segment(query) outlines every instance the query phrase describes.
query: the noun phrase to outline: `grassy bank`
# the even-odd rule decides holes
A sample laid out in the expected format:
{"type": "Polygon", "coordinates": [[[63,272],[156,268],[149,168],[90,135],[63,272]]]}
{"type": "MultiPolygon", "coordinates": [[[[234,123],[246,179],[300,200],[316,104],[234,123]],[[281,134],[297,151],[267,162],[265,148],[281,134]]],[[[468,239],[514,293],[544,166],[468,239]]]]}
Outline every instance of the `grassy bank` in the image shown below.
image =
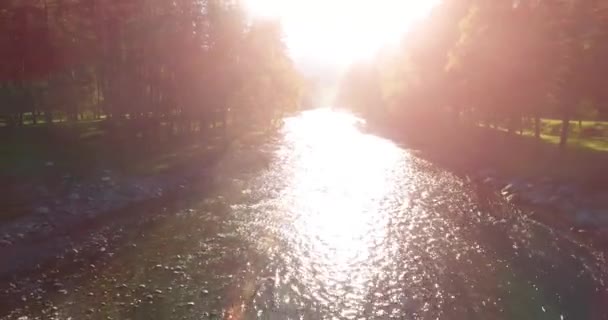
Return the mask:
{"type": "MultiPolygon", "coordinates": [[[[579,149],[586,149],[593,151],[608,152],[608,122],[604,121],[571,121],[570,126],[570,134],[568,144],[570,148],[579,149]]],[[[541,139],[547,143],[557,145],[559,144],[561,128],[562,124],[561,120],[547,119],[542,119],[541,139]]],[[[524,135],[529,136],[534,136],[533,130],[524,130],[524,135]]]]}
{"type": "MultiPolygon", "coordinates": [[[[468,125],[446,125],[426,130],[401,128],[393,131],[398,132],[397,140],[402,141],[406,147],[418,149],[423,157],[450,169],[465,173],[491,169],[504,176],[537,179],[547,178],[555,180],[572,182],[596,188],[608,187],[608,139],[600,137],[584,137],[573,131],[568,147],[562,151],[556,146],[559,137],[548,131],[554,121],[546,120],[548,125],[546,126],[541,139],[534,138],[532,132],[526,131],[521,135],[508,133],[502,130],[468,125]]],[[[608,127],[605,122],[600,125],[608,127]]]]}
{"type": "Polygon", "coordinates": [[[41,125],[33,125],[16,128],[0,128],[0,176],[31,178],[60,172],[85,177],[100,170],[116,170],[126,174],[153,174],[176,168],[187,163],[194,158],[198,159],[213,155],[223,144],[222,132],[210,130],[203,134],[191,135],[169,139],[148,139],[134,135],[128,138],[123,138],[129,135],[117,135],[110,129],[105,121],[82,121],[71,124],[63,124],[51,126],[41,125]]]}
{"type": "Polygon", "coordinates": [[[136,197],[138,193],[147,194],[154,188],[171,188],[171,181],[190,173],[204,172],[218,164],[225,158],[249,148],[254,148],[268,139],[268,130],[255,131],[251,130],[238,135],[230,132],[227,137],[223,127],[179,135],[143,137],[137,134],[126,134],[102,121],[91,121],[50,126],[34,125],[8,129],[0,133],[0,191],[4,196],[0,198],[0,222],[7,221],[31,212],[38,207],[55,208],[44,210],[52,211],[73,200],[88,199],[87,205],[112,194],[129,197],[136,197]]]}

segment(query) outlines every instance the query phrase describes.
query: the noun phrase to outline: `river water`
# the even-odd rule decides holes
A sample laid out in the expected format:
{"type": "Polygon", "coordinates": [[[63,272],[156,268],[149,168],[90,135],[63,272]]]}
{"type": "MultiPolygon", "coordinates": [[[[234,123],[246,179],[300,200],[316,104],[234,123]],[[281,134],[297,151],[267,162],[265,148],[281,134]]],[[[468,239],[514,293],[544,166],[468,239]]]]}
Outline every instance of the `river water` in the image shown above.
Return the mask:
{"type": "Polygon", "coordinates": [[[549,228],[526,218],[526,214],[465,180],[416,157],[391,141],[360,131],[360,120],[346,113],[321,108],[287,119],[279,136],[258,150],[264,160],[261,165],[249,166],[241,154],[229,154],[215,173],[218,177],[212,191],[188,203],[188,208],[171,209],[159,208],[160,213],[131,230],[107,230],[96,261],[62,276],[52,269],[40,275],[40,287],[31,286],[21,291],[23,303],[6,315],[6,319],[430,319],[608,319],[608,298],[603,257],[549,228]]]}

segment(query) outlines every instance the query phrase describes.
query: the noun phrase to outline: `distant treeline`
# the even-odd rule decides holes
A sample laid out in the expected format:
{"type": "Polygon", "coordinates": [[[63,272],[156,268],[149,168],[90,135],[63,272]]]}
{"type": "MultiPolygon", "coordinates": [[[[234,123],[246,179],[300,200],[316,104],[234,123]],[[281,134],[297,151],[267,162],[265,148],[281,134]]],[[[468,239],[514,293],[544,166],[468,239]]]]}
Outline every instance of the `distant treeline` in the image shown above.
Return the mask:
{"type": "Polygon", "coordinates": [[[608,114],[608,88],[606,84],[608,72],[608,0],[511,0],[499,1],[477,0],[443,0],[429,17],[417,25],[405,38],[399,50],[388,50],[379,54],[373,62],[353,66],[343,81],[339,98],[340,102],[370,117],[381,119],[402,119],[420,128],[441,129],[435,125],[466,121],[500,127],[513,132],[527,125],[539,137],[543,118],[547,117],[561,119],[560,146],[566,146],[572,120],[588,120],[605,119],[608,114]]]}
{"type": "Polygon", "coordinates": [[[105,119],[119,123],[136,123],[143,132],[152,132],[162,127],[180,132],[197,131],[205,127],[230,123],[236,127],[267,126],[282,114],[296,108],[300,93],[300,80],[283,45],[280,25],[273,22],[248,20],[236,1],[224,0],[5,0],[0,2],[0,126],[8,127],[84,119],[105,119]]]}

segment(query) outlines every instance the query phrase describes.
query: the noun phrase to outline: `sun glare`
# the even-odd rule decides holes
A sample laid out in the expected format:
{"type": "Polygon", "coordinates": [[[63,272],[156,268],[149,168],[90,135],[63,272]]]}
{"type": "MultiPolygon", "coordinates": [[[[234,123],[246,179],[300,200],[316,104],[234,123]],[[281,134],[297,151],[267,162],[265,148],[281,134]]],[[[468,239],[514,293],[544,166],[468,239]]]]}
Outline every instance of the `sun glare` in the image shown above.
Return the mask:
{"type": "Polygon", "coordinates": [[[341,65],[373,55],[377,50],[386,45],[397,43],[404,33],[419,19],[423,18],[440,0],[244,0],[247,10],[255,17],[280,19],[284,27],[287,43],[294,58],[315,60],[324,63],[341,65]]]}

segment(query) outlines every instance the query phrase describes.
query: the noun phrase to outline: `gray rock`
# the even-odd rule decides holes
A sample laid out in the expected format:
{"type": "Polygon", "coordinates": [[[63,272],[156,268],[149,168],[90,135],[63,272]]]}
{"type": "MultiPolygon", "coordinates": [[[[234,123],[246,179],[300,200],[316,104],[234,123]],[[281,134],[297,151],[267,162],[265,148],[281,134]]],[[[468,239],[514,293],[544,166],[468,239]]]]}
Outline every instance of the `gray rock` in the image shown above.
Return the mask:
{"type": "Polygon", "coordinates": [[[587,222],[592,221],[592,214],[590,210],[583,209],[583,210],[578,211],[576,214],[576,218],[577,222],[587,222]]]}
{"type": "Polygon", "coordinates": [[[41,206],[41,207],[36,208],[35,212],[39,214],[46,214],[50,213],[50,209],[49,208],[45,206],[41,206]]]}
{"type": "Polygon", "coordinates": [[[9,240],[4,239],[0,240],[0,247],[5,247],[13,245],[11,244],[13,243],[9,240]]]}
{"type": "Polygon", "coordinates": [[[555,207],[563,212],[569,213],[576,212],[578,212],[575,214],[579,214],[577,213],[585,210],[581,210],[577,211],[578,210],[578,206],[577,206],[572,202],[568,200],[564,199],[558,199],[554,205],[555,207]]]}
{"type": "Polygon", "coordinates": [[[506,197],[507,202],[512,203],[517,203],[521,201],[521,197],[518,194],[512,193],[507,196],[506,197]]]}
{"type": "Polygon", "coordinates": [[[588,228],[603,227],[608,227],[608,213],[604,213],[595,211],[588,209],[582,209],[577,211],[575,217],[575,222],[577,226],[582,227],[588,228]]]}
{"type": "Polygon", "coordinates": [[[478,171],[477,170],[477,175],[481,177],[492,177],[496,176],[496,170],[489,168],[484,168],[486,169],[482,169],[478,171]]]}
{"type": "Polygon", "coordinates": [[[558,186],[556,190],[556,193],[561,196],[571,196],[576,194],[578,190],[577,189],[575,186],[571,185],[560,185],[562,186],[558,186]]]}
{"type": "Polygon", "coordinates": [[[494,185],[496,181],[493,177],[486,177],[483,181],[484,184],[489,185],[494,185]]]}

